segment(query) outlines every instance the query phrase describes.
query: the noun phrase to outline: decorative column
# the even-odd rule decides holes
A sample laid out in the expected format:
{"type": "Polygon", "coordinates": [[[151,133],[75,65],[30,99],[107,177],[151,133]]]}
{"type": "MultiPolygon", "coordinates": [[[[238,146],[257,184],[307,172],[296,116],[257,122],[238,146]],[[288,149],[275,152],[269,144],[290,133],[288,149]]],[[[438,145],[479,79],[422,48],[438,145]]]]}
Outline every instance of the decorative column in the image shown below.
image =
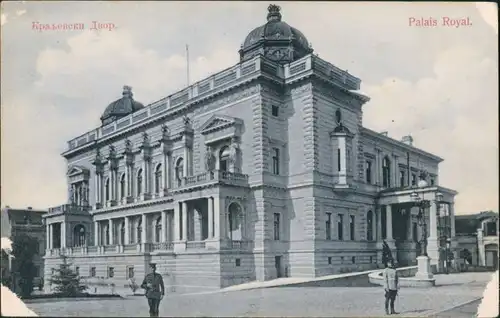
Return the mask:
{"type": "Polygon", "coordinates": [[[130,225],[129,218],[127,215],[124,220],[124,243],[122,244],[126,245],[130,244],[130,225]]]}
{"type": "Polygon", "coordinates": [[[147,232],[148,228],[147,223],[147,216],[146,214],[142,214],[141,217],[142,225],[141,223],[142,228],[141,237],[141,241],[143,244],[147,243],[147,232]]]}
{"type": "Polygon", "coordinates": [[[186,241],[189,239],[188,234],[188,206],[186,201],[183,201],[182,204],[182,240],[186,241]]]}
{"type": "Polygon", "coordinates": [[[61,248],[66,248],[66,229],[67,225],[65,221],[64,221],[62,222],[61,223],[61,248]]]}
{"type": "Polygon", "coordinates": [[[100,245],[99,238],[99,221],[94,221],[94,246],[98,246],[100,245]]]}
{"type": "Polygon", "coordinates": [[[177,241],[181,241],[182,237],[181,236],[181,219],[180,202],[176,202],[174,205],[174,224],[175,228],[174,233],[174,240],[177,241]]]}
{"type": "Polygon", "coordinates": [[[382,176],[381,167],[382,169],[381,150],[382,149],[376,148],[375,147],[376,154],[376,158],[375,163],[376,161],[375,174],[376,174],[375,179],[376,185],[381,186],[382,184],[382,179],[381,181],[382,176]]]}
{"type": "Polygon", "coordinates": [[[399,169],[398,156],[393,154],[392,157],[392,166],[391,166],[393,171],[391,173],[392,177],[390,183],[391,181],[391,187],[397,187],[399,182],[398,181],[398,175],[399,169]]]}
{"type": "Polygon", "coordinates": [[[378,241],[382,241],[382,224],[381,211],[382,213],[380,206],[377,206],[375,210],[376,212],[376,240],[378,241]]]}
{"type": "Polygon", "coordinates": [[[94,179],[95,183],[94,187],[95,195],[95,209],[97,209],[101,207],[101,200],[100,193],[101,195],[100,184],[100,173],[97,171],[96,170],[94,179]]]}
{"type": "MultiPolygon", "coordinates": [[[[46,249],[49,250],[52,248],[51,245],[51,226],[50,224],[46,224],[46,249]]],[[[44,221],[47,222],[47,220],[44,221]]]]}
{"type": "Polygon", "coordinates": [[[214,231],[215,233],[214,238],[218,240],[222,239],[226,236],[222,233],[224,233],[225,229],[223,220],[224,220],[223,212],[221,210],[221,201],[219,196],[215,196],[213,197],[213,201],[214,221],[215,219],[214,226],[214,231]]]}
{"type": "Polygon", "coordinates": [[[438,203],[434,200],[430,200],[429,215],[429,224],[428,222],[429,230],[429,234],[427,240],[427,253],[430,258],[430,265],[439,265],[439,245],[438,236],[437,229],[438,231],[437,224],[437,217],[438,203]]]}
{"type": "MultiPolygon", "coordinates": [[[[124,193],[121,193],[122,200],[122,204],[126,204],[127,202],[127,198],[130,194],[129,187],[129,179],[128,181],[129,175],[129,167],[127,163],[125,164],[124,177],[124,183],[125,181],[124,189],[124,193]]],[[[121,190],[121,187],[120,188],[121,190]]]]}
{"type": "Polygon", "coordinates": [[[183,176],[186,177],[188,176],[189,157],[189,150],[187,144],[185,144],[184,147],[183,158],[184,156],[183,172],[183,176]]]}
{"type": "Polygon", "coordinates": [[[452,203],[449,203],[449,207],[450,223],[450,228],[451,234],[450,234],[452,241],[453,241],[456,235],[455,226],[455,219],[454,206],[454,202],[450,202],[452,203]]]}
{"type": "Polygon", "coordinates": [[[161,219],[162,237],[161,242],[167,242],[168,240],[168,233],[167,220],[168,214],[167,216],[167,211],[162,211],[161,214],[161,219]]]}
{"type": "Polygon", "coordinates": [[[108,230],[109,236],[109,245],[114,245],[114,231],[113,220],[111,219],[110,218],[108,222],[109,232],[108,230]]]}
{"type": "Polygon", "coordinates": [[[214,199],[211,197],[210,196],[207,200],[208,204],[208,239],[210,239],[214,237],[214,209],[213,205],[214,203],[214,199]]]}
{"type": "Polygon", "coordinates": [[[387,205],[386,206],[386,241],[394,241],[393,237],[393,233],[392,214],[392,206],[393,205],[389,204],[387,205]]]}

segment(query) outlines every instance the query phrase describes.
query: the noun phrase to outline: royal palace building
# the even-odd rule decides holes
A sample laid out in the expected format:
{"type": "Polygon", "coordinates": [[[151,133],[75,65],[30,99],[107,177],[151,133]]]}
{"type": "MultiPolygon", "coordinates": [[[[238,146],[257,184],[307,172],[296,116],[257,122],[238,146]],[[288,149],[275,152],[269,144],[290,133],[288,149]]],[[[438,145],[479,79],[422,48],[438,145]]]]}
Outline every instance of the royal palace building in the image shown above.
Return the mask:
{"type": "Polygon", "coordinates": [[[440,207],[446,206],[452,215],[455,192],[439,186],[438,165],[443,159],[413,146],[411,135],[399,141],[364,127],[362,108],[369,98],[359,93],[360,79],[316,56],[306,38],[300,31],[283,22],[279,7],[270,5],[266,23],[250,32],[241,47],[239,63],[167,97],[146,106],[135,100],[130,87],[124,86],[122,97],[108,105],[101,116],[102,125],[68,142],[68,149],[62,154],[67,161],[68,203],[49,210],[45,218],[47,228],[46,277],[66,255],[82,276],[103,277],[120,284],[134,277],[142,280],[149,263],[156,263],[159,272],[168,274],[167,285],[191,288],[218,288],[255,280],[267,280],[279,277],[312,277],[377,267],[381,262],[382,241],[386,241],[401,264],[414,264],[422,234],[428,232],[428,253],[435,265],[438,261],[437,217],[440,207]],[[423,232],[411,194],[416,192],[431,203],[426,214],[428,231],[423,232]],[[427,187],[416,187],[422,171],[426,171],[427,187]]]}

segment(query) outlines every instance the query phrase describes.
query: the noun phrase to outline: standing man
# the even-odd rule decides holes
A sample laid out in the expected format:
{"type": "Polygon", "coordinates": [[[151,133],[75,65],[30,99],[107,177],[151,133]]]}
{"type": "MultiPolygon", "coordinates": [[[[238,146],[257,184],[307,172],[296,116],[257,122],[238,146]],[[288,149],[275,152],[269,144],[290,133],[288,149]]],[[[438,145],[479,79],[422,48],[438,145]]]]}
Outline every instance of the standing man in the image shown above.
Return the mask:
{"type": "Polygon", "coordinates": [[[395,266],[394,261],[391,261],[388,267],[384,269],[383,274],[385,294],[385,310],[387,315],[392,314],[397,314],[394,309],[394,304],[398,291],[399,287],[398,276],[395,266]],[[390,305],[390,313],[389,310],[389,303],[390,305]]]}
{"type": "Polygon", "coordinates": [[[161,301],[165,294],[165,289],[163,279],[161,275],[156,272],[156,264],[151,263],[150,265],[151,273],[147,274],[144,279],[141,285],[141,288],[145,289],[145,296],[147,297],[150,310],[150,317],[159,317],[159,305],[161,301]]]}

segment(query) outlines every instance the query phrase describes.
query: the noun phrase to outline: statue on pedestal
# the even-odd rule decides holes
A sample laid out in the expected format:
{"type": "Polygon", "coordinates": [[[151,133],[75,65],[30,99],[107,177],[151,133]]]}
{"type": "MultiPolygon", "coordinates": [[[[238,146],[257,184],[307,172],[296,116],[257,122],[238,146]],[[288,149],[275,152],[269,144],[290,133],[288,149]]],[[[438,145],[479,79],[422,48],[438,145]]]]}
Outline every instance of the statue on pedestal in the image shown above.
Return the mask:
{"type": "Polygon", "coordinates": [[[214,169],[213,164],[214,162],[213,157],[212,150],[210,146],[207,146],[205,152],[205,165],[206,171],[211,171],[214,169]]]}

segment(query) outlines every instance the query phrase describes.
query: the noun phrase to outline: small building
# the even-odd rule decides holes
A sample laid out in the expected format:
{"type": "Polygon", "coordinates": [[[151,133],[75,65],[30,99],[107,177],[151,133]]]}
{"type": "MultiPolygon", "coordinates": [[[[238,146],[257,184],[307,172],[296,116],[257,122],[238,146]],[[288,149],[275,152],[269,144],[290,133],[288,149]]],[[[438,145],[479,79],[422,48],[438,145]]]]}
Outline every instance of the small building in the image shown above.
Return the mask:
{"type": "MultiPolygon", "coordinates": [[[[37,255],[36,253],[33,261],[35,268],[36,275],[35,278],[35,288],[39,282],[43,280],[44,272],[44,261],[43,257],[46,249],[46,228],[44,225],[43,215],[47,213],[47,211],[34,209],[30,207],[26,208],[12,208],[8,206],[2,209],[1,236],[4,237],[12,237],[18,235],[27,235],[35,238],[38,242],[37,255]]],[[[8,259],[6,260],[2,259],[2,275],[10,275],[11,279],[13,276],[11,272],[10,273],[13,259],[8,259]]]]}
{"type": "Polygon", "coordinates": [[[498,238],[499,228],[498,213],[490,211],[484,211],[476,214],[462,215],[456,216],[456,234],[457,246],[459,251],[459,255],[468,256],[467,262],[472,265],[489,267],[494,269],[498,269],[498,238]]]}

